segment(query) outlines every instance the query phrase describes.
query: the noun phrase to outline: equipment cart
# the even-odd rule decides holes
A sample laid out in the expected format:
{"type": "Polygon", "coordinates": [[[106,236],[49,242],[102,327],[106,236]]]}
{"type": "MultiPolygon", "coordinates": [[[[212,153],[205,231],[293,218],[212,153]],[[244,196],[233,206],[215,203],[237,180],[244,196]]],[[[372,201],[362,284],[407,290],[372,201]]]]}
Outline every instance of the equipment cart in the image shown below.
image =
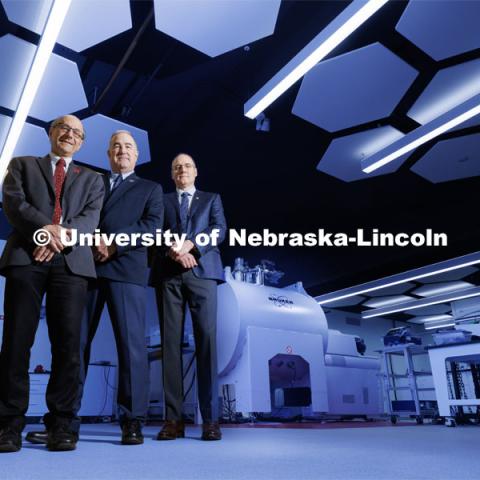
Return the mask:
{"type": "Polygon", "coordinates": [[[426,391],[434,391],[434,387],[418,387],[417,377],[433,376],[431,372],[419,372],[414,370],[414,364],[413,357],[419,355],[429,355],[423,346],[412,343],[406,343],[386,347],[382,350],[376,351],[382,355],[383,373],[383,382],[387,403],[387,411],[390,416],[391,423],[396,425],[398,418],[402,417],[415,418],[418,424],[422,424],[425,417],[426,418],[438,419],[438,413],[437,402],[434,400],[421,400],[419,396],[419,392],[426,391]],[[406,370],[406,374],[399,374],[394,372],[393,357],[403,357],[406,370]],[[409,391],[411,399],[403,400],[397,398],[397,391],[409,391]],[[400,379],[406,379],[407,386],[403,380],[400,379]]]}

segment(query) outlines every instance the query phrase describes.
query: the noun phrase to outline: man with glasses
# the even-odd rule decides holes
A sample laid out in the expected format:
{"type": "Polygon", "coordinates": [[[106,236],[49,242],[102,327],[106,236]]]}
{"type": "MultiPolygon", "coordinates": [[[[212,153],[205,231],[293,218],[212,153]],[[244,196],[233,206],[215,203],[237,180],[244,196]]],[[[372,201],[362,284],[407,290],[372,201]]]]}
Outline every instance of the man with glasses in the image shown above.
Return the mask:
{"type": "Polygon", "coordinates": [[[165,397],[165,424],[157,436],[157,440],[172,440],[184,436],[184,424],[182,418],[183,388],[182,371],[182,345],[185,311],[187,303],[191,313],[195,342],[199,405],[203,422],[201,439],[209,441],[222,439],[218,421],[218,405],[216,333],[217,283],[224,280],[222,264],[218,247],[212,242],[202,246],[196,243],[196,236],[201,233],[210,234],[217,229],[219,243],[225,238],[226,224],[221,200],[219,194],[200,191],[195,188],[197,168],[192,157],[183,153],[176,156],[172,163],[172,177],[176,186],[176,191],[165,195],[165,212],[164,231],[169,230],[173,233],[186,234],[186,240],[182,246],[159,249],[152,269],[151,284],[156,287],[157,303],[160,319],[163,359],[163,382],[165,397]]]}
{"type": "MultiPolygon", "coordinates": [[[[80,410],[80,405],[87,373],[92,343],[99,325],[102,313],[106,303],[115,336],[119,364],[117,402],[122,433],[121,441],[122,445],[138,445],[144,442],[142,426],[146,419],[149,402],[149,376],[148,353],[145,340],[146,290],[149,272],[147,258],[147,248],[140,243],[118,246],[114,243],[108,247],[103,241],[94,247],[97,278],[90,283],[84,321],[82,322],[80,383],[76,411],[80,410]]],[[[112,134],[107,152],[110,163],[111,173],[103,176],[105,187],[105,198],[98,227],[104,234],[155,234],[157,229],[161,229],[163,221],[163,193],[160,185],[137,176],[134,169],[139,155],[138,147],[131,133],[120,129],[112,134]]],[[[35,444],[45,443],[47,438],[45,432],[28,432],[26,439],[35,444]]]]}
{"type": "Polygon", "coordinates": [[[86,300],[88,279],[96,276],[94,261],[91,249],[87,246],[64,247],[61,241],[61,229],[75,229],[80,233],[92,233],[98,225],[105,187],[100,175],[73,162],[72,156],[81,148],[85,136],[82,122],[76,116],[66,115],[54,120],[49,131],[51,153],[43,157],[18,157],[11,160],[3,185],[3,210],[13,229],[0,260],[0,273],[6,277],[4,301],[4,323],[0,365],[0,452],[15,452],[21,449],[21,433],[25,425],[25,416],[29,402],[29,367],[30,353],[39,321],[42,298],[46,293],[46,317],[52,353],[51,371],[46,396],[48,412],[43,418],[48,432],[47,449],[57,451],[75,449],[78,438],[78,422],[75,412],[80,364],[80,327],[86,300]],[[43,237],[34,235],[38,229],[43,229],[43,237]]]}

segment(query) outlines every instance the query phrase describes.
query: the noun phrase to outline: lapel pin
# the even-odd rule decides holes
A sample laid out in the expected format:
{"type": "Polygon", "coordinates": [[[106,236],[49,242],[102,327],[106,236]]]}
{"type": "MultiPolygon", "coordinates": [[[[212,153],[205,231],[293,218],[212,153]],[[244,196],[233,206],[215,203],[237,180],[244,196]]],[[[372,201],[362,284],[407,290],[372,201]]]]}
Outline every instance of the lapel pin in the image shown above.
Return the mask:
{"type": "Polygon", "coordinates": [[[73,172],[77,174],[80,173],[80,168],[78,167],[74,167],[73,172]]]}

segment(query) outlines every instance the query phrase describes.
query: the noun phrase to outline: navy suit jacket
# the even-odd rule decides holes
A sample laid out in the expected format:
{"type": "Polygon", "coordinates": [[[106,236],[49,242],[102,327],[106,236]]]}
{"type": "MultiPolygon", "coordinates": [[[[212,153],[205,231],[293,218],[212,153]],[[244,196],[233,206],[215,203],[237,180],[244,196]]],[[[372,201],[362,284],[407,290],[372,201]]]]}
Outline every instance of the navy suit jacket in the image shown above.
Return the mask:
{"type": "MultiPolygon", "coordinates": [[[[109,176],[104,175],[105,189],[106,193],[98,227],[102,233],[141,233],[148,233],[155,234],[157,229],[161,229],[163,222],[163,194],[162,187],[155,182],[140,178],[134,173],[129,176],[110,194],[109,176]]],[[[142,285],[147,285],[149,274],[147,255],[147,247],[139,245],[117,246],[117,252],[110,260],[96,264],[97,276],[117,281],[142,285]]],[[[140,239],[136,242],[140,244],[140,239]]]]}
{"type": "MultiPolygon", "coordinates": [[[[50,155],[43,157],[16,157],[11,160],[3,185],[3,209],[9,222],[13,227],[13,231],[9,237],[0,260],[0,274],[5,274],[5,267],[31,265],[34,261],[32,254],[36,246],[33,241],[34,232],[46,225],[51,224],[54,210],[55,194],[50,155]]],[[[62,195],[62,225],[66,228],[77,229],[77,233],[92,233],[98,224],[104,192],[104,185],[101,175],[89,169],[72,162],[67,170],[62,195]]],[[[73,274],[89,277],[96,277],[92,251],[87,245],[65,249],[65,262],[73,274]]]]}
{"type": "MultiPolygon", "coordinates": [[[[216,193],[203,192],[196,189],[190,207],[186,233],[188,239],[195,243],[196,247],[191,253],[196,257],[198,266],[193,268],[193,273],[199,278],[223,281],[224,275],[220,252],[217,246],[210,245],[200,246],[195,241],[196,234],[205,233],[209,234],[215,229],[219,229],[219,236],[217,240],[217,245],[224,240],[226,233],[226,222],[220,195],[216,193]]],[[[151,285],[158,285],[161,281],[187,271],[178,263],[167,256],[168,247],[157,248],[157,250],[151,273],[151,285]]],[[[181,226],[179,204],[176,191],[165,195],[165,216],[163,230],[169,230],[173,233],[183,233],[181,226]]]]}

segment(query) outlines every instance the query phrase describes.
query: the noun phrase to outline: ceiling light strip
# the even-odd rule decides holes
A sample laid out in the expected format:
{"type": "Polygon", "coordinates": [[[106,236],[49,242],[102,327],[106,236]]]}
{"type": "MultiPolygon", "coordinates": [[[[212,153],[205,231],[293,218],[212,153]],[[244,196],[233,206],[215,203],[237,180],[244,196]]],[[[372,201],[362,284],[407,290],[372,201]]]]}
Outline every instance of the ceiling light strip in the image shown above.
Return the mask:
{"type": "Polygon", "coordinates": [[[453,326],[455,326],[455,323],[448,323],[446,324],[441,324],[433,326],[425,326],[424,329],[426,330],[430,330],[442,328],[453,326]]]}
{"type": "Polygon", "coordinates": [[[0,158],[0,179],[3,179],[4,176],[18,141],[26,119],[36,95],[39,86],[42,79],[50,57],[66,16],[71,2],[71,0],[53,0],[53,1],[42,35],[24,85],[17,108],[9,129],[2,151],[0,158]]]}
{"type": "Polygon", "coordinates": [[[453,316],[448,314],[445,314],[441,315],[432,315],[431,318],[425,318],[422,323],[424,324],[426,323],[435,322],[439,322],[453,319],[453,316]]]}
{"type": "Polygon", "coordinates": [[[316,297],[317,302],[321,305],[335,302],[343,299],[397,285],[451,271],[480,263],[480,252],[476,252],[464,256],[448,260],[424,267],[393,275],[382,279],[376,280],[330,293],[322,295],[316,297]]]}
{"type": "Polygon", "coordinates": [[[383,6],[387,3],[388,0],[355,0],[344,10],[323,30],[251,98],[244,104],[244,114],[249,118],[254,119],[296,82],[343,41],[364,23],[383,6]]]}
{"type": "Polygon", "coordinates": [[[388,315],[395,313],[399,313],[407,311],[439,304],[452,302],[453,301],[480,296],[480,287],[475,287],[468,293],[453,295],[440,295],[435,299],[427,301],[423,299],[416,302],[410,305],[405,305],[401,307],[389,309],[387,308],[377,309],[366,313],[362,313],[362,318],[365,319],[388,315]]]}
{"type": "Polygon", "coordinates": [[[453,128],[480,114],[480,93],[467,101],[450,110],[432,121],[410,132],[380,151],[361,161],[363,172],[368,174],[406,154],[453,128]]]}

